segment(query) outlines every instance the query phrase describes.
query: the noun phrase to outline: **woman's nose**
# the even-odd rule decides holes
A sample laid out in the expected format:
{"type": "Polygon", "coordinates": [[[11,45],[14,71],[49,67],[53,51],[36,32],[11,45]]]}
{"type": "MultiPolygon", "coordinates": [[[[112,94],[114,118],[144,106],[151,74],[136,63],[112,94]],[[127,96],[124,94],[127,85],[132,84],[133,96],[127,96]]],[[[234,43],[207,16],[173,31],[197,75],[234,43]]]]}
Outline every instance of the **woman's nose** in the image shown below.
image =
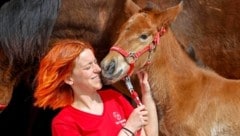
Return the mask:
{"type": "Polygon", "coordinates": [[[100,72],[101,70],[100,66],[97,64],[95,64],[94,67],[94,72],[100,72]]]}

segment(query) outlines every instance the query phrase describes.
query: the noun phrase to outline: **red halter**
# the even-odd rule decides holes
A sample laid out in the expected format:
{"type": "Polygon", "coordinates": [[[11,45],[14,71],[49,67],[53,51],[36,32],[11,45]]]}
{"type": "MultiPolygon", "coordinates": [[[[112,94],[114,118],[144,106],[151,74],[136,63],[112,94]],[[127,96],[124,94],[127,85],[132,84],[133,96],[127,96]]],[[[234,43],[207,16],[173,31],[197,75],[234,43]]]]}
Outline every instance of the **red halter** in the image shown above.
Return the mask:
{"type": "Polygon", "coordinates": [[[155,35],[153,40],[152,43],[151,43],[147,46],[141,50],[137,52],[133,53],[135,52],[128,52],[119,47],[114,46],[110,48],[110,50],[115,51],[119,53],[123,56],[125,57],[125,59],[130,66],[129,70],[128,71],[127,76],[130,76],[132,74],[134,67],[134,65],[138,58],[143,54],[148,51],[149,51],[149,54],[148,59],[144,65],[144,66],[150,64],[151,62],[151,54],[152,52],[156,47],[159,43],[159,40],[162,35],[166,32],[166,30],[163,26],[155,35]]]}

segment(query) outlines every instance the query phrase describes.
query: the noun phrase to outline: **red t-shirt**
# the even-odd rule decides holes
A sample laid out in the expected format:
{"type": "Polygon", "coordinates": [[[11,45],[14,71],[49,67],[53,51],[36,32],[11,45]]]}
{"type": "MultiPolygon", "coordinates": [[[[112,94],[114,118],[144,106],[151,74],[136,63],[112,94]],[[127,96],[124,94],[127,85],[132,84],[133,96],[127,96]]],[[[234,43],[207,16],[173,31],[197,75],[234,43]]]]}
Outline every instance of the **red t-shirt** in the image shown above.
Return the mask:
{"type": "Polygon", "coordinates": [[[55,136],[117,136],[123,125],[124,126],[126,122],[126,121],[130,114],[133,110],[133,106],[118,92],[111,89],[106,89],[108,90],[104,90],[98,91],[104,104],[104,110],[102,115],[95,115],[78,110],[71,106],[64,107],[54,118],[52,122],[52,135],[55,136]]]}

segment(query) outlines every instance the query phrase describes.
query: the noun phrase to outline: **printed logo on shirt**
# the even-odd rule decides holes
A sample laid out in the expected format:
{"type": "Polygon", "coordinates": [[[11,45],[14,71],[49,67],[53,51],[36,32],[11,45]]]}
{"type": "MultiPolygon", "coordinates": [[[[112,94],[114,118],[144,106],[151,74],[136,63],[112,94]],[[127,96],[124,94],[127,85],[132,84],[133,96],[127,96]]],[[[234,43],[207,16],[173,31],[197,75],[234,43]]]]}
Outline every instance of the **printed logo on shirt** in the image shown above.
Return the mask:
{"type": "Polygon", "coordinates": [[[122,124],[120,125],[125,125],[126,119],[121,117],[121,115],[117,112],[113,112],[113,116],[116,120],[116,122],[115,122],[117,125],[122,124]]]}

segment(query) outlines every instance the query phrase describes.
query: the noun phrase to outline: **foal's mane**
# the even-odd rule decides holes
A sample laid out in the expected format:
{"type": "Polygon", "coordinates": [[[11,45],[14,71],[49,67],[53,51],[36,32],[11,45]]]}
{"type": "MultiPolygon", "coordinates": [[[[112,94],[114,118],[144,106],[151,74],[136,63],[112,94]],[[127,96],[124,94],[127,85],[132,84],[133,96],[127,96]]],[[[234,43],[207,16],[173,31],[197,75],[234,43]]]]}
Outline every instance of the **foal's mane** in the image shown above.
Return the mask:
{"type": "Polygon", "coordinates": [[[148,12],[152,11],[159,10],[159,9],[158,5],[154,4],[156,3],[148,2],[146,6],[139,11],[140,12],[148,12]]]}

